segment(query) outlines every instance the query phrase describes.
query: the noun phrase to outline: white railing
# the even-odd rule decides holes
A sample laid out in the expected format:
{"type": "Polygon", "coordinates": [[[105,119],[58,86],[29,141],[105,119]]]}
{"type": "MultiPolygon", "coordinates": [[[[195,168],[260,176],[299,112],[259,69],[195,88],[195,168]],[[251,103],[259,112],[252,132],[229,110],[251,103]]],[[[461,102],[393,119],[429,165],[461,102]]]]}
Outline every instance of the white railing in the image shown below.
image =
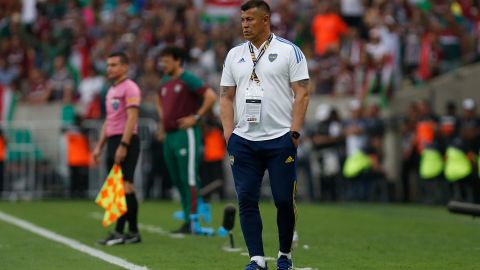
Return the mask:
{"type": "MultiPolygon", "coordinates": [[[[0,198],[12,200],[26,200],[50,197],[61,197],[66,198],[70,196],[71,178],[67,161],[66,146],[59,121],[15,121],[2,125],[5,138],[7,142],[7,149],[3,177],[3,192],[0,192],[0,198]]],[[[104,161],[97,166],[89,166],[88,173],[87,197],[94,198],[102,184],[107,172],[104,161]]],[[[151,139],[156,129],[156,122],[151,119],[140,119],[139,124],[139,135],[141,142],[141,150],[147,150],[150,146],[151,139]]],[[[148,151],[141,151],[135,175],[135,185],[138,190],[142,191],[143,183],[146,173],[146,165],[149,161],[148,151]]],[[[84,121],[82,127],[86,130],[91,150],[98,140],[103,121],[90,121],[84,121]]],[[[138,192],[140,197],[143,192],[138,192]]]]}

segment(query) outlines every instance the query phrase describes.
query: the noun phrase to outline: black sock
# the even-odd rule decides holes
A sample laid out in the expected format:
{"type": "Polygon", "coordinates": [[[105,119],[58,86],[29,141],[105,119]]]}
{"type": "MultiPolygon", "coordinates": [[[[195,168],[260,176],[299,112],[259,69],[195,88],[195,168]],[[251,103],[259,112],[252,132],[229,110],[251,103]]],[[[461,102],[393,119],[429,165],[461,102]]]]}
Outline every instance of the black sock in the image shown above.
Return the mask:
{"type": "Polygon", "coordinates": [[[118,233],[123,234],[124,229],[127,218],[128,212],[127,212],[118,219],[116,225],[115,231],[118,233]]]}
{"type": "Polygon", "coordinates": [[[138,203],[136,198],[135,193],[127,193],[126,196],[127,205],[128,211],[126,214],[129,224],[129,231],[135,233],[139,232],[138,231],[138,227],[137,223],[138,217],[138,203]]]}

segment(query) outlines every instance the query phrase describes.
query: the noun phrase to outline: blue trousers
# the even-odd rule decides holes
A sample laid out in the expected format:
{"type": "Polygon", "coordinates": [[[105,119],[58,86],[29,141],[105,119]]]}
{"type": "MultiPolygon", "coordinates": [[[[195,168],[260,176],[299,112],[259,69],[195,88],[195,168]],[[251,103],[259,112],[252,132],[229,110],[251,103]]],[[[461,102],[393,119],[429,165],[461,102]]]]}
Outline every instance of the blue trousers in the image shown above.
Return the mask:
{"type": "Polygon", "coordinates": [[[262,233],[263,226],[259,210],[259,204],[261,184],[266,169],[269,173],[272,194],[277,210],[277,222],[279,238],[279,247],[281,252],[287,253],[291,252],[293,234],[295,229],[296,213],[295,201],[296,185],[296,148],[289,133],[278,138],[264,141],[250,141],[234,134],[230,137],[227,148],[229,153],[231,166],[238,198],[240,221],[244,237],[250,256],[264,256],[262,233]]]}

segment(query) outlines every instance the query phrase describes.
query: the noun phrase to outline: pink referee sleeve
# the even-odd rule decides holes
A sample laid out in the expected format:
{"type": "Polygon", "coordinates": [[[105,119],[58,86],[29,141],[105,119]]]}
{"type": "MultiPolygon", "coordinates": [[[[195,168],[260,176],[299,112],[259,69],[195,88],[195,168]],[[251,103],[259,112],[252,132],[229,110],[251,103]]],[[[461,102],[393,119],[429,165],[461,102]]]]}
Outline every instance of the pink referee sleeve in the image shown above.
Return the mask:
{"type": "Polygon", "coordinates": [[[128,85],[125,90],[125,97],[126,101],[125,106],[128,107],[132,107],[132,106],[136,107],[140,106],[141,100],[141,93],[139,87],[134,83],[132,83],[128,85]]]}

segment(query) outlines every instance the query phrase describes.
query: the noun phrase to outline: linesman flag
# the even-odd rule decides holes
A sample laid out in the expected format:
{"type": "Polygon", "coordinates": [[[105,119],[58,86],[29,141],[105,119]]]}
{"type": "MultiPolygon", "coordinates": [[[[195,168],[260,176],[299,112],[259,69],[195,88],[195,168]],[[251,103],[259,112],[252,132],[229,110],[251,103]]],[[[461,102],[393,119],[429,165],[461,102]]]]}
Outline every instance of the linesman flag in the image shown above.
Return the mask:
{"type": "Polygon", "coordinates": [[[127,212],[126,198],[125,195],[122,170],[120,166],[115,164],[110,171],[107,178],[102,187],[96,198],[95,202],[101,207],[105,209],[105,212],[102,224],[105,228],[113,223],[120,217],[127,212]]]}

